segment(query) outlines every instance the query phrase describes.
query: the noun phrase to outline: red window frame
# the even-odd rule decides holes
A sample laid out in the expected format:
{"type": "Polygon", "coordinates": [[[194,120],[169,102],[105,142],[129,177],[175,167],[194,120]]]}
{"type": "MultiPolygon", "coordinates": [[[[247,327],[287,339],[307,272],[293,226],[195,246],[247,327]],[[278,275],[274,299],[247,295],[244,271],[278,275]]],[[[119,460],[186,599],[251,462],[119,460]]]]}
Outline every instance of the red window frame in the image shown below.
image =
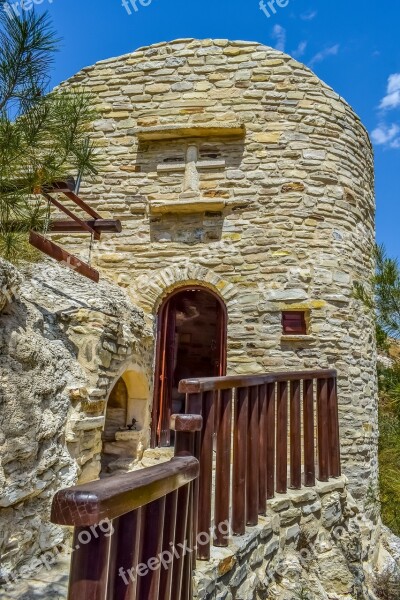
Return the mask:
{"type": "Polygon", "coordinates": [[[307,335],[307,325],[304,311],[282,311],[282,319],[283,335],[307,335]]]}

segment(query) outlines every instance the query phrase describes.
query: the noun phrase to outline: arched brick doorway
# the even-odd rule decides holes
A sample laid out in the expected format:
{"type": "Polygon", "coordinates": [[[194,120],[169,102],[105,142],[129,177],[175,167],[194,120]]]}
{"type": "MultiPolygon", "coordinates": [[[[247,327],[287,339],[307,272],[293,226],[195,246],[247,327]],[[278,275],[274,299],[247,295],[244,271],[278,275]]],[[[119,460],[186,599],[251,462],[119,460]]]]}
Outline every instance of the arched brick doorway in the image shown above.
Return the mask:
{"type": "Polygon", "coordinates": [[[157,320],[157,343],[155,373],[155,388],[152,418],[152,447],[169,446],[171,442],[169,425],[171,414],[184,412],[184,396],[178,393],[178,384],[180,380],[191,377],[225,376],[226,368],[227,314],[225,305],[218,295],[205,287],[197,286],[188,286],[174,291],[163,303],[159,310],[157,320]]]}

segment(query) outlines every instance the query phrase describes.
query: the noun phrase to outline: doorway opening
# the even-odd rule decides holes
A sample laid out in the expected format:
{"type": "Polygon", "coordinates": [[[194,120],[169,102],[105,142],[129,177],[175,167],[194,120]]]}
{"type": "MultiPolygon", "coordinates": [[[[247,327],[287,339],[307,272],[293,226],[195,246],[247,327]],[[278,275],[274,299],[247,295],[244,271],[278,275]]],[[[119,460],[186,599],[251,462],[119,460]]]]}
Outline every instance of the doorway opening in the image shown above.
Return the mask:
{"type": "Polygon", "coordinates": [[[155,391],[152,420],[152,447],[167,446],[171,445],[170,422],[171,415],[185,412],[185,396],[177,391],[180,380],[189,378],[223,376],[226,372],[226,349],[227,319],[226,308],[222,300],[213,292],[203,287],[186,287],[175,292],[168,297],[159,310],[157,324],[157,345],[155,379],[155,391]]]}

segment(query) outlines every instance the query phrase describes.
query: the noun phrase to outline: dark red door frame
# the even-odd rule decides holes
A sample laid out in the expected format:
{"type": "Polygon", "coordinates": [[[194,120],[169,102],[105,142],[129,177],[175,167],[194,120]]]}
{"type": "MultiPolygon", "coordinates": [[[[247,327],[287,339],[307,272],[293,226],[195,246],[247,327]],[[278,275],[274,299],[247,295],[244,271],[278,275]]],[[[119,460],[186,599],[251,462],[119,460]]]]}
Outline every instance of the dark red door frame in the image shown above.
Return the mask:
{"type": "Polygon", "coordinates": [[[227,363],[227,333],[228,317],[226,305],[222,299],[217,293],[205,286],[197,285],[188,285],[176,289],[165,298],[158,310],[157,319],[157,334],[155,360],[154,383],[154,392],[152,414],[151,437],[151,447],[154,448],[158,446],[160,442],[165,444],[165,424],[169,416],[164,412],[166,407],[162,405],[161,398],[165,398],[166,391],[164,386],[169,385],[166,372],[168,363],[167,354],[170,350],[168,347],[168,329],[170,309],[172,308],[171,303],[177,295],[188,291],[205,292],[211,295],[217,300],[219,308],[219,313],[220,331],[218,336],[220,348],[219,375],[222,376],[226,375],[227,363]]]}

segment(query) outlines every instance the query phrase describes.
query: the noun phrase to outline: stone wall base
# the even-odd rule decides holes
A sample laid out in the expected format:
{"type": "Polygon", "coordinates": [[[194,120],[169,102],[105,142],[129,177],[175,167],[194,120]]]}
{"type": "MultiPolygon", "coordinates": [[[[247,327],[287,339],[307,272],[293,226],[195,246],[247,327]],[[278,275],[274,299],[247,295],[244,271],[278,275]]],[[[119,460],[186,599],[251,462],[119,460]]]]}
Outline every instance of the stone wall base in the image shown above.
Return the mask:
{"type": "Polygon", "coordinates": [[[213,548],[211,561],[204,563],[198,562],[195,578],[195,598],[200,599],[232,600],[277,599],[283,600],[304,599],[310,600],[376,598],[369,590],[368,580],[372,572],[372,551],[377,531],[359,511],[347,488],[347,479],[343,477],[324,483],[318,483],[316,488],[305,488],[299,491],[292,490],[286,495],[278,495],[268,503],[268,510],[265,517],[260,517],[258,526],[247,528],[245,536],[232,538],[228,548],[213,548]]]}

